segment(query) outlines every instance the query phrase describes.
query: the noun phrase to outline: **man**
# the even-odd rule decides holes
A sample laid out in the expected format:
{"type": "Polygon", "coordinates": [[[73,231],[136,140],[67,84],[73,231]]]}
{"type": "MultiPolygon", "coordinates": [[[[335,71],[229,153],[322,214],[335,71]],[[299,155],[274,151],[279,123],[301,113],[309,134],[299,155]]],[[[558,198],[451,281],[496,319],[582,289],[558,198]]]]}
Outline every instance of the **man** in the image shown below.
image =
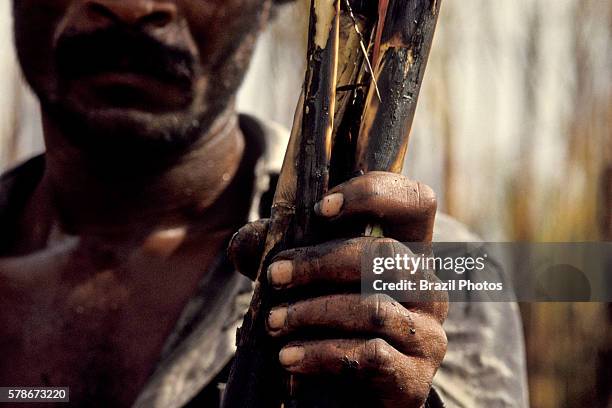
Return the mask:
{"type": "MultiPolygon", "coordinates": [[[[20,0],[14,2],[16,45],[24,75],[41,102],[46,153],[4,176],[1,183],[0,344],[0,386],[69,386],[72,404],[86,406],[215,406],[220,396],[216,385],[224,383],[233,350],[233,337],[249,294],[249,284],[228,265],[224,251],[233,233],[252,216],[273,163],[274,132],[258,121],[236,114],[234,100],[259,32],[270,14],[271,0],[20,0]]],[[[271,284],[279,291],[298,286],[307,289],[324,278],[334,294],[307,297],[272,309],[268,321],[269,334],[281,340],[279,359],[288,372],[305,376],[352,375],[369,398],[386,407],[440,406],[440,395],[451,406],[522,406],[525,402],[520,327],[514,305],[453,305],[446,330],[451,341],[445,364],[434,379],[446,351],[446,334],[442,325],[447,314],[448,303],[385,304],[343,290],[344,284],[359,281],[360,250],[369,240],[357,237],[281,254],[268,273],[271,284]],[[349,374],[340,362],[348,355],[360,362],[349,374]],[[335,333],[322,339],[313,333],[335,333]],[[306,341],[288,343],[297,337],[306,341]]],[[[359,219],[382,223],[388,238],[402,241],[430,241],[434,233],[435,197],[428,187],[396,175],[377,173],[363,175],[335,188],[317,207],[321,219],[335,222],[359,219]]],[[[246,225],[232,241],[231,255],[243,274],[252,276],[266,221],[246,225]]],[[[463,240],[459,228],[443,217],[435,236],[449,240],[463,240]],[[439,234],[445,228],[456,234],[439,234]]]]}

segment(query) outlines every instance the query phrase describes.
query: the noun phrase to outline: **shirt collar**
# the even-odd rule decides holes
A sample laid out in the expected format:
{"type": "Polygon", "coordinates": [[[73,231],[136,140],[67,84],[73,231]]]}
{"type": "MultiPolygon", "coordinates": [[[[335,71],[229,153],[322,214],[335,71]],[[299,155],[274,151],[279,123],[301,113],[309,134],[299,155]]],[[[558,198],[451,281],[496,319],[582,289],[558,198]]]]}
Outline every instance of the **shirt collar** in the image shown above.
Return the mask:
{"type": "MultiPolygon", "coordinates": [[[[235,341],[236,332],[248,308],[252,292],[252,286],[248,280],[238,275],[227,262],[225,257],[221,254],[201,283],[197,294],[187,304],[173,332],[166,341],[159,364],[136,401],[134,407],[171,408],[180,407],[186,404],[204,388],[232,358],[236,350],[235,341]]],[[[247,115],[240,115],[240,126],[247,139],[261,144],[261,155],[255,166],[255,187],[249,217],[250,221],[260,218],[260,204],[262,195],[270,189],[271,176],[280,171],[289,135],[288,131],[279,125],[271,122],[264,122],[247,115]]]]}

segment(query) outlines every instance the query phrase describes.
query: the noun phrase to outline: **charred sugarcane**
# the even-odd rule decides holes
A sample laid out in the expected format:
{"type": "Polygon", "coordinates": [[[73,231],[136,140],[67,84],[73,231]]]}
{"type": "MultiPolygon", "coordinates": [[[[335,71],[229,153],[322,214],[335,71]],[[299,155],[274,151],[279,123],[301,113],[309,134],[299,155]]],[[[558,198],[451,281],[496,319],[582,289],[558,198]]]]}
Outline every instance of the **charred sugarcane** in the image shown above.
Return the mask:
{"type": "Polygon", "coordinates": [[[268,287],[266,271],[274,256],[283,249],[317,243],[331,236],[322,225],[318,225],[313,208],[330,186],[341,182],[356,174],[374,170],[400,172],[408,143],[408,138],[439,10],[439,0],[321,0],[312,0],[310,9],[309,42],[305,81],[295,117],[291,136],[273,203],[269,230],[251,304],[237,337],[238,349],[224,398],[224,406],[228,408],[323,407],[373,406],[361,396],[356,399],[335,382],[299,379],[287,381],[278,362],[278,345],[266,335],[266,312],[279,301],[268,287]]]}
{"type": "Polygon", "coordinates": [[[281,385],[287,381],[278,363],[278,346],[268,339],[265,330],[266,313],[273,304],[273,295],[268,289],[265,272],[273,256],[281,250],[313,239],[313,216],[312,207],[328,188],[329,166],[331,151],[335,103],[339,37],[339,0],[313,0],[311,5],[307,67],[303,92],[297,107],[291,137],[273,201],[269,231],[252,301],[237,338],[237,353],[224,399],[224,407],[280,407],[286,397],[287,388],[281,385]],[[299,188],[301,200],[296,200],[299,188]]]}
{"type": "Polygon", "coordinates": [[[362,119],[356,155],[355,169],[365,172],[377,170],[400,172],[402,169],[413,119],[434,33],[440,6],[440,0],[381,0],[379,4],[380,23],[377,28],[373,56],[375,66],[374,73],[379,91],[385,97],[378,99],[375,91],[371,86],[362,119]]]}

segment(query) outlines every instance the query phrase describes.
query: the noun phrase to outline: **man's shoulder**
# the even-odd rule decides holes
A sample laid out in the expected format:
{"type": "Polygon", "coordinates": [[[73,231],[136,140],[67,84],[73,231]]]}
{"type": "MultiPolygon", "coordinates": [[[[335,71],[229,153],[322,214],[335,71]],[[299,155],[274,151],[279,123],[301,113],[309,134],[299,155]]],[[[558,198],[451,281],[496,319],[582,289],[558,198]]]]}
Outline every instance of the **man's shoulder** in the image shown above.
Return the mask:
{"type": "Polygon", "coordinates": [[[0,175],[0,192],[5,193],[6,188],[13,186],[18,182],[22,183],[28,180],[35,180],[35,183],[39,181],[44,171],[45,161],[45,154],[39,154],[24,161],[11,168],[0,175]]]}
{"type": "Polygon", "coordinates": [[[18,165],[0,176],[0,229],[2,232],[0,235],[0,254],[10,249],[13,244],[14,232],[18,218],[43,176],[45,165],[45,157],[41,154],[30,159],[18,165]]]}
{"type": "MultiPolygon", "coordinates": [[[[492,406],[523,407],[527,406],[527,391],[525,357],[521,320],[517,304],[513,302],[484,302],[466,290],[460,294],[466,297],[461,301],[454,301],[450,304],[448,317],[444,326],[448,341],[448,349],[444,360],[434,380],[434,385],[437,392],[448,407],[472,407],[476,408],[492,406]]],[[[451,242],[440,247],[440,251],[462,251],[466,248],[461,243],[482,242],[482,238],[473,232],[469,227],[447,214],[437,213],[433,238],[435,242],[451,242]]],[[[507,281],[506,273],[497,258],[489,257],[486,263],[487,267],[480,275],[472,273],[471,278],[475,280],[507,281]]]]}

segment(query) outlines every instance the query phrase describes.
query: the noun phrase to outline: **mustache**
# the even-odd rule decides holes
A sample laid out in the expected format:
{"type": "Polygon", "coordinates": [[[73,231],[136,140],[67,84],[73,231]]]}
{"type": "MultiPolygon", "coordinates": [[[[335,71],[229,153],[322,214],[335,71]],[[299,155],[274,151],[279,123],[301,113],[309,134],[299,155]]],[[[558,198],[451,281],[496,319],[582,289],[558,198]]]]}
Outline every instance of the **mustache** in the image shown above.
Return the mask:
{"type": "Polygon", "coordinates": [[[196,75],[196,57],[187,48],[168,44],[141,31],[117,27],[112,27],[86,33],[66,33],[59,37],[55,49],[57,72],[64,78],[76,79],[103,72],[127,72],[147,75],[161,80],[182,83],[191,83],[196,75]]]}

